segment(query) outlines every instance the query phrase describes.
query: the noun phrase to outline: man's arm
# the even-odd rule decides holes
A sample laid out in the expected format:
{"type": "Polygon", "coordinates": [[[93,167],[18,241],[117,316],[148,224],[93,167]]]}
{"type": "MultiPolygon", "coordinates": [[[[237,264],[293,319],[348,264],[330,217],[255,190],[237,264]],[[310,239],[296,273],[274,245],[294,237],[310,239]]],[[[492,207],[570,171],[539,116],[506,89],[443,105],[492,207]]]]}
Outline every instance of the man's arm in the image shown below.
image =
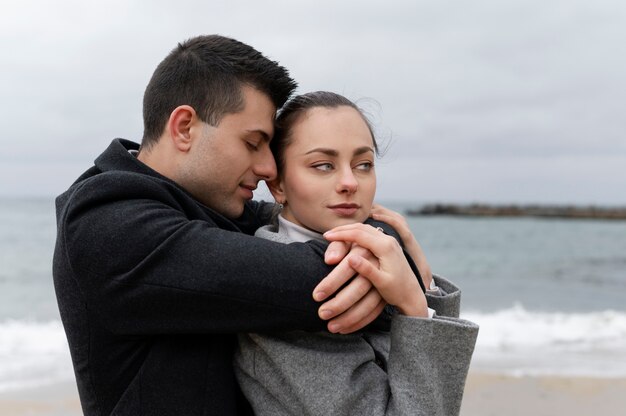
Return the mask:
{"type": "Polygon", "coordinates": [[[114,183],[103,184],[101,179],[82,185],[91,189],[79,189],[59,217],[61,257],[65,258],[88,306],[112,332],[124,334],[192,333],[303,329],[322,329],[323,323],[316,315],[317,304],[311,297],[315,285],[332,269],[321,261],[325,247],[318,243],[284,245],[217,228],[210,220],[190,220],[173,196],[145,185],[133,187],[132,197],[128,186],[116,188],[114,183]]]}

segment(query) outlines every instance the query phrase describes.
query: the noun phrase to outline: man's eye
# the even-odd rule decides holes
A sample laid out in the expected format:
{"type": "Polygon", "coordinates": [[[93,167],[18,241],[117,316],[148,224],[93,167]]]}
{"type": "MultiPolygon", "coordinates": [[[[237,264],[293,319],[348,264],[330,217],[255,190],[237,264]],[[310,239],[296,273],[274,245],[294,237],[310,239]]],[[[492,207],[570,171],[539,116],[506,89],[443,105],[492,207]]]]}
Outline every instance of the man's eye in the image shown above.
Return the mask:
{"type": "Polygon", "coordinates": [[[258,150],[258,143],[249,141],[246,141],[246,144],[249,149],[254,151],[258,150]]]}
{"type": "Polygon", "coordinates": [[[319,164],[313,165],[313,169],[314,168],[321,171],[329,171],[333,169],[333,167],[331,163],[321,163],[319,164]]]}

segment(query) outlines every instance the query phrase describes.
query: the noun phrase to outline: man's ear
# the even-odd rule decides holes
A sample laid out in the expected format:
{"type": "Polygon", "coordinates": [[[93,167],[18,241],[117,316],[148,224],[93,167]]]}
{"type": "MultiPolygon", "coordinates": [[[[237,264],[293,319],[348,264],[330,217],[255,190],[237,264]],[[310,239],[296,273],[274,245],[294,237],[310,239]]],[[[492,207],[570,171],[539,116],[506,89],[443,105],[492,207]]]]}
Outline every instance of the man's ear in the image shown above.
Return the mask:
{"type": "Polygon", "coordinates": [[[192,138],[191,130],[197,119],[196,113],[192,106],[186,105],[182,105],[175,108],[170,115],[166,127],[173,145],[180,151],[187,152],[191,146],[192,138]]]}
{"type": "Polygon", "coordinates": [[[285,193],[283,189],[282,181],[278,178],[270,181],[266,181],[267,186],[277,203],[281,204],[285,204],[287,201],[285,193]]]}

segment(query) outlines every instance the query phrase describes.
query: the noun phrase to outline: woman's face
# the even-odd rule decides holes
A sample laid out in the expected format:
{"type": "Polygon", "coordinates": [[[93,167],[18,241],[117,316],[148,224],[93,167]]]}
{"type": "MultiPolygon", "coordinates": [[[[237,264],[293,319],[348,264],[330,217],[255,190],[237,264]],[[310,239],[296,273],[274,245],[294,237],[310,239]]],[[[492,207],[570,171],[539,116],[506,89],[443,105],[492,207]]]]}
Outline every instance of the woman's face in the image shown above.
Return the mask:
{"type": "Polygon", "coordinates": [[[291,132],[291,140],[284,152],[284,168],[270,188],[276,200],[284,205],[282,215],[288,220],[309,229],[322,233],[336,226],[364,221],[369,215],[376,189],[376,179],[374,167],[375,156],[373,139],[367,126],[358,111],[348,106],[342,106],[334,108],[315,107],[309,110],[296,121],[291,132]]]}

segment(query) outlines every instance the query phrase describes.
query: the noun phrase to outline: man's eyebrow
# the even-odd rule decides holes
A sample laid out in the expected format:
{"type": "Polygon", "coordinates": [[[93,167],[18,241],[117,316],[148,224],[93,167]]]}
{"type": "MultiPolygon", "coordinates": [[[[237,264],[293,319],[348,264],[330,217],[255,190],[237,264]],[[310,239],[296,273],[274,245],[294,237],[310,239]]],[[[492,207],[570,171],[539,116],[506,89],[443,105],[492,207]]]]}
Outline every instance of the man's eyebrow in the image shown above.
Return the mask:
{"type": "Polygon", "coordinates": [[[260,135],[263,141],[268,142],[272,139],[271,138],[266,131],[259,129],[254,129],[252,130],[246,130],[246,133],[250,134],[254,134],[255,133],[260,135]]]}

